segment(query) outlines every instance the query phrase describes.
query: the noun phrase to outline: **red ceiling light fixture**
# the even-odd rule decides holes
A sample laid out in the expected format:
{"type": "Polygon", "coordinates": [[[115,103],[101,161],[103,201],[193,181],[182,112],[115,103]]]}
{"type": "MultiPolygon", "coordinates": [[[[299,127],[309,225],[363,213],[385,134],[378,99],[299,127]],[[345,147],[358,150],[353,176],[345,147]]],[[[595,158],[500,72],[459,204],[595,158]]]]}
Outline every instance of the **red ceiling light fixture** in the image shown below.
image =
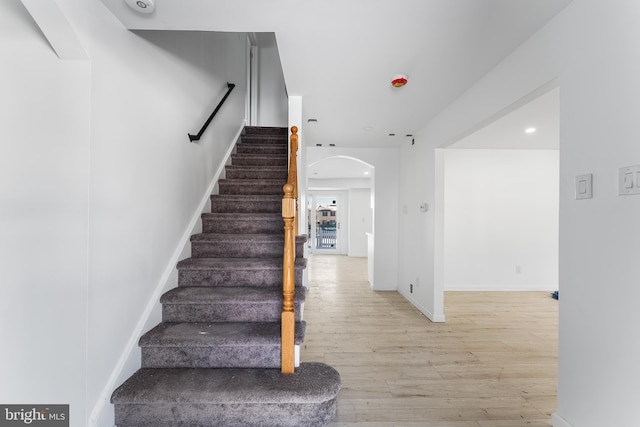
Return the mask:
{"type": "Polygon", "coordinates": [[[408,79],[407,75],[403,74],[400,74],[396,75],[392,78],[391,83],[392,86],[397,88],[402,87],[406,85],[408,81],[408,79]]]}

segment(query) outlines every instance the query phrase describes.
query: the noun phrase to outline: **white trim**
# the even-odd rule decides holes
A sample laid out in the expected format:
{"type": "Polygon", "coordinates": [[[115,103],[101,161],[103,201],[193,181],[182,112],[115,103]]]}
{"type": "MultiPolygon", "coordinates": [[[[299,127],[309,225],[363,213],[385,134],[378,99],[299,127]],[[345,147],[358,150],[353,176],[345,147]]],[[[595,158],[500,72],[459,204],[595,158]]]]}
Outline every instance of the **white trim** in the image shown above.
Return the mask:
{"type": "Polygon", "coordinates": [[[168,263],[166,268],[148,302],[122,353],[100,395],[89,417],[89,423],[91,427],[98,427],[98,422],[105,408],[110,402],[110,398],[118,383],[129,360],[136,352],[138,342],[154,309],[159,303],[160,297],[165,291],[166,287],[185,248],[190,243],[190,239],[200,220],[202,214],[210,201],[210,197],[221,176],[235,146],[246,124],[244,121],[231,143],[210,184],[168,263]]]}
{"type": "Polygon", "coordinates": [[[461,285],[459,286],[445,286],[444,292],[552,292],[558,289],[558,286],[540,287],[534,287],[528,286],[524,287],[514,286],[486,287],[488,286],[461,285]]]}
{"type": "Polygon", "coordinates": [[[249,89],[250,103],[250,111],[249,126],[258,126],[259,116],[259,84],[259,50],[257,46],[253,45],[250,48],[251,61],[250,64],[251,69],[250,74],[250,85],[249,89]]]}
{"type": "Polygon", "coordinates": [[[397,292],[399,293],[413,305],[428,318],[431,322],[436,323],[442,323],[446,322],[444,314],[440,315],[435,315],[429,311],[426,307],[422,306],[419,302],[414,299],[408,294],[402,290],[398,289],[397,292]]]}
{"type": "Polygon", "coordinates": [[[553,427],[573,427],[572,425],[561,417],[555,412],[552,415],[552,423],[553,427]]]}

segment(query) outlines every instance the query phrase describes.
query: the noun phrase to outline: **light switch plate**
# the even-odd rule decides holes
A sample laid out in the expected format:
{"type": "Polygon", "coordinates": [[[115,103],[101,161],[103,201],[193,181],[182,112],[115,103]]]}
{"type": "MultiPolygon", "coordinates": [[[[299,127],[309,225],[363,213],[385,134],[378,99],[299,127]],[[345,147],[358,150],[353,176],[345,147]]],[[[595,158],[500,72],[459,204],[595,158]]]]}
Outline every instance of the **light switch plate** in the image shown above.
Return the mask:
{"type": "Polygon", "coordinates": [[[640,194],[640,165],[619,168],[619,176],[618,195],[629,195],[640,194]]]}
{"type": "Polygon", "coordinates": [[[587,174],[583,175],[576,176],[575,187],[576,185],[575,194],[575,200],[588,199],[592,199],[593,195],[592,190],[592,174],[587,174]]]}

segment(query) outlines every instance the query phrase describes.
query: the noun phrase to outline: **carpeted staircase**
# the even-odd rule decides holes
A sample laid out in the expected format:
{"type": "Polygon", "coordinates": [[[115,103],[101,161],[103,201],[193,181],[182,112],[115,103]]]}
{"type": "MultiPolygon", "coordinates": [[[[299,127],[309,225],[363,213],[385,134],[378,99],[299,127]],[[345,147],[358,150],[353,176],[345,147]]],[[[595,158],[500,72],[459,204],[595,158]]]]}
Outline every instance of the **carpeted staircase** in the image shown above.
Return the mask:
{"type": "MultiPolygon", "coordinates": [[[[219,181],[219,194],[211,196],[211,212],[202,215],[203,233],[192,236],[192,257],[178,263],[179,284],[161,297],[163,322],[145,334],[139,341],[142,352],[142,367],[113,393],[111,400],[115,407],[116,426],[175,427],[233,426],[244,427],[291,426],[300,427],[324,426],[335,416],[340,377],[332,367],[318,363],[302,363],[293,374],[280,374],[280,318],[282,305],[283,223],[281,215],[282,188],[287,176],[287,129],[247,127],[226,170],[226,178],[219,181]]],[[[299,316],[306,295],[301,276],[307,263],[302,254],[306,236],[296,238],[295,292],[296,344],[301,345],[306,325],[299,316]]]]}

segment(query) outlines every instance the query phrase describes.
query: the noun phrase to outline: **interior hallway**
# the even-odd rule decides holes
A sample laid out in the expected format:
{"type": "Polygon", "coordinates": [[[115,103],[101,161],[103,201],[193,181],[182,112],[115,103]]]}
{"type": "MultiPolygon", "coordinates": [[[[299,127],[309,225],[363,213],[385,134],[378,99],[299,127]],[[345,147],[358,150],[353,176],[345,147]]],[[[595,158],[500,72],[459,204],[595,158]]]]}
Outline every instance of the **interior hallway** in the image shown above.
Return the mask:
{"type": "Polygon", "coordinates": [[[302,361],[315,361],[328,363],[340,372],[342,379],[337,418],[328,426],[389,427],[534,427],[551,426],[551,413],[556,409],[558,305],[547,292],[449,292],[445,294],[446,324],[433,324],[397,292],[372,292],[367,279],[367,258],[327,255],[309,255],[309,287],[304,316],[307,323],[307,333],[301,355],[302,361]]]}

